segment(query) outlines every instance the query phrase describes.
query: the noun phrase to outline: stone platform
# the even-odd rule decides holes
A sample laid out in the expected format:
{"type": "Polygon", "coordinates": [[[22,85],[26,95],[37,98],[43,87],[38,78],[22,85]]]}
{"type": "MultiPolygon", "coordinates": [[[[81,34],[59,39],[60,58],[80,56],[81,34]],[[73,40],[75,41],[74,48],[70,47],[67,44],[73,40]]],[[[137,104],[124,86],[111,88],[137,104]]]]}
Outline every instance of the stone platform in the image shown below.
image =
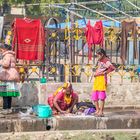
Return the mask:
{"type": "Polygon", "coordinates": [[[18,113],[11,114],[7,115],[4,115],[0,114],[0,133],[7,132],[21,132],[38,131],[57,130],[88,130],[107,129],[140,129],[140,109],[137,105],[137,107],[133,107],[129,106],[123,108],[118,106],[119,107],[109,107],[105,109],[105,117],[86,116],[80,115],[76,115],[56,116],[48,119],[44,119],[38,118],[39,117],[33,115],[27,116],[22,116],[18,113]]]}
{"type": "Polygon", "coordinates": [[[18,116],[14,114],[14,115],[11,116],[9,115],[0,116],[0,133],[11,132],[22,132],[37,131],[45,131],[46,129],[47,123],[47,119],[40,119],[36,117],[31,116],[29,117],[18,117],[18,116]]]}
{"type": "Polygon", "coordinates": [[[98,129],[140,129],[140,113],[139,109],[132,109],[134,110],[127,108],[129,109],[122,110],[116,109],[118,108],[108,111],[108,110],[105,111],[105,115],[104,117],[86,116],[60,116],[62,117],[58,116],[54,118],[56,119],[55,122],[56,122],[55,126],[56,130],[81,130],[98,129]]]}

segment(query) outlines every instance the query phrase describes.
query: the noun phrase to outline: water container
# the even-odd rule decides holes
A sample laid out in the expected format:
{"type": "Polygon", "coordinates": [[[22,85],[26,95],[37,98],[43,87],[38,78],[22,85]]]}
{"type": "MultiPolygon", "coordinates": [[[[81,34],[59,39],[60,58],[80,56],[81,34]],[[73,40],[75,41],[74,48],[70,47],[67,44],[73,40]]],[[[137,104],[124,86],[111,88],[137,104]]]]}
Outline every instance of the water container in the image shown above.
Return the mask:
{"type": "Polygon", "coordinates": [[[52,116],[52,111],[49,105],[42,105],[38,106],[38,111],[37,112],[39,117],[42,118],[48,118],[52,116]]]}
{"type": "Polygon", "coordinates": [[[41,106],[45,106],[45,104],[38,104],[33,106],[32,107],[33,111],[37,116],[38,114],[38,107],[41,106]]]}
{"type": "Polygon", "coordinates": [[[46,83],[47,81],[48,80],[44,77],[40,79],[40,83],[46,83]]]}

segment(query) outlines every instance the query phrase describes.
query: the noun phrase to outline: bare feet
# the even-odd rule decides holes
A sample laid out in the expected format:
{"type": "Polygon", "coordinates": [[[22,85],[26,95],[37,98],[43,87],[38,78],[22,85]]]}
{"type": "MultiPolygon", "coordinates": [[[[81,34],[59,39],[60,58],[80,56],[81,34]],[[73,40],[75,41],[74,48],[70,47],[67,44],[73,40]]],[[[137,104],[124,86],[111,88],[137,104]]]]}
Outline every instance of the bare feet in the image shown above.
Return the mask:
{"type": "Polygon", "coordinates": [[[96,117],[99,113],[99,112],[97,109],[96,112],[94,114],[96,117]]]}
{"type": "Polygon", "coordinates": [[[99,117],[104,117],[104,113],[102,112],[100,112],[96,115],[99,117]]]}

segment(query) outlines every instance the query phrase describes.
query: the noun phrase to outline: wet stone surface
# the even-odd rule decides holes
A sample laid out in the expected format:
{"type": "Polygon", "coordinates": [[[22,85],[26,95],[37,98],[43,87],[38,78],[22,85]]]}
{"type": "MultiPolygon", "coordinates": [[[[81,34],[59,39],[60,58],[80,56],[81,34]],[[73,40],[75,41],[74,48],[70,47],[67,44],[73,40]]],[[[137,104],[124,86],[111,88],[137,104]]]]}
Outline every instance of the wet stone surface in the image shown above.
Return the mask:
{"type": "Polygon", "coordinates": [[[93,114],[92,116],[76,115],[56,116],[50,119],[41,119],[34,115],[28,115],[24,116],[22,115],[17,111],[13,112],[10,114],[5,115],[1,113],[0,114],[0,133],[7,132],[26,132],[37,131],[56,130],[88,130],[95,129],[93,130],[102,129],[140,129],[140,112],[137,108],[137,110],[122,110],[116,109],[118,110],[113,109],[111,110],[106,110],[105,112],[105,116],[103,117],[95,117],[93,114]]]}
{"type": "Polygon", "coordinates": [[[126,110],[123,111],[119,110],[121,111],[117,111],[105,112],[105,113],[104,117],[86,116],[82,115],[76,116],[66,115],[68,116],[59,116],[55,117],[56,121],[57,122],[55,127],[57,131],[58,130],[80,130],[97,129],[140,129],[140,112],[136,110],[126,110]]]}
{"type": "Polygon", "coordinates": [[[45,131],[46,129],[47,123],[47,119],[41,119],[34,115],[28,115],[24,116],[19,113],[16,112],[16,113],[5,114],[1,113],[0,116],[0,133],[7,132],[17,132],[34,131],[45,131]]]}

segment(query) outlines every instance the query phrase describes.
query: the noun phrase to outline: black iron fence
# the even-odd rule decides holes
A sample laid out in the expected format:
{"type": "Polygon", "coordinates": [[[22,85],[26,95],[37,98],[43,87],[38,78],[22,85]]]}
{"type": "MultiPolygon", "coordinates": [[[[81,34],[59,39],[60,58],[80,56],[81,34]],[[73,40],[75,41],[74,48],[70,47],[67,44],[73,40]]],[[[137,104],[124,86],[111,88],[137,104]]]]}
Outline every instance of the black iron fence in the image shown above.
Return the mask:
{"type": "MultiPolygon", "coordinates": [[[[85,30],[80,28],[75,23],[75,27],[73,29],[69,29],[67,26],[63,29],[60,29],[57,25],[55,26],[59,28],[46,28],[47,39],[47,43],[46,48],[47,54],[46,58],[47,60],[45,65],[47,66],[46,69],[46,73],[48,80],[53,80],[59,82],[59,81],[63,82],[69,80],[75,82],[90,82],[92,81],[95,70],[95,66],[97,61],[95,52],[100,46],[96,45],[92,47],[92,58],[90,61],[88,58],[89,49],[87,44],[86,41],[85,34],[85,30]]],[[[133,40],[130,38],[128,38],[128,56],[126,62],[126,66],[125,66],[121,64],[120,53],[120,41],[121,39],[118,33],[115,33],[116,36],[113,37],[105,34],[105,38],[104,47],[108,56],[112,62],[116,65],[116,72],[113,73],[116,74],[120,77],[121,84],[123,81],[123,79],[132,79],[130,80],[132,83],[134,77],[138,76],[137,74],[138,70],[138,66],[140,63],[140,59],[139,55],[140,49],[140,42],[138,39],[137,46],[139,51],[138,54],[138,59],[134,59],[133,44],[133,40]]],[[[113,74],[109,76],[112,78],[113,74]]]]}
{"type": "MultiPolygon", "coordinates": [[[[96,67],[96,63],[97,61],[95,52],[100,46],[96,45],[92,47],[92,58],[90,61],[88,58],[89,49],[86,42],[85,33],[85,29],[79,28],[77,22],[72,30],[67,25],[64,29],[60,29],[57,19],[52,18],[44,24],[45,28],[46,36],[45,59],[43,63],[38,64],[34,62],[30,63],[22,63],[24,64],[17,63],[17,64],[22,81],[27,80],[27,81],[34,80],[38,80],[42,78],[42,77],[46,77],[48,81],[65,82],[63,81],[84,82],[92,82],[94,78],[94,74],[96,67]],[[55,24],[56,28],[47,28],[49,24],[55,24]]],[[[107,54],[110,59],[116,66],[116,71],[110,74],[110,82],[114,78],[119,79],[121,83],[126,79],[132,82],[139,78],[140,50],[140,38],[137,42],[138,54],[138,59],[134,59],[133,44],[133,40],[130,38],[128,38],[128,55],[125,66],[121,64],[120,53],[120,38],[119,33],[115,32],[115,36],[110,36],[105,33],[104,49],[105,49],[107,54]]],[[[4,32],[6,31],[4,28],[4,32]]]]}

